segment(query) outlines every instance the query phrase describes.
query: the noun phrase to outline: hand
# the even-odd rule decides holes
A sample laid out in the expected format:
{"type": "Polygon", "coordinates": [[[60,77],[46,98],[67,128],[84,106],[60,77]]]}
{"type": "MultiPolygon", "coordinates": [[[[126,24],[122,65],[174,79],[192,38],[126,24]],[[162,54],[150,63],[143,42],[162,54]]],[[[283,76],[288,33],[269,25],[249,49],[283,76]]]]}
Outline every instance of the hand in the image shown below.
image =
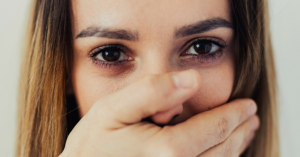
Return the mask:
{"type": "MultiPolygon", "coordinates": [[[[258,129],[259,125],[259,121],[258,117],[256,115],[252,116],[247,120],[236,128],[223,142],[213,147],[197,156],[198,157],[239,157],[245,150],[249,145],[251,141],[255,136],[255,131],[258,129]]],[[[240,105],[247,102],[251,101],[252,100],[237,100],[225,105],[231,106],[236,105],[240,105]]],[[[231,113],[230,109],[226,110],[227,109],[223,109],[223,106],[220,107],[215,109],[213,112],[225,112],[231,113]]],[[[227,121],[226,119],[223,123],[225,123],[226,126],[227,121]]],[[[220,122],[223,120],[219,121],[220,122]]]]}
{"type": "Polygon", "coordinates": [[[165,119],[171,119],[173,114],[182,109],[182,103],[194,95],[200,87],[200,75],[194,69],[174,74],[169,74],[150,76],[140,80],[118,91],[103,97],[94,104],[87,114],[83,117],[70,134],[67,140],[65,148],[60,157],[71,156],[113,156],[117,157],[121,156],[125,157],[144,156],[167,157],[224,156],[224,154],[228,156],[238,155],[244,150],[247,145],[247,139],[251,138],[258,127],[258,118],[254,115],[256,111],[256,104],[251,100],[247,99],[241,100],[237,100],[214,109],[197,115],[182,123],[172,126],[161,127],[141,120],[148,117],[159,120],[163,114],[165,119]]]}

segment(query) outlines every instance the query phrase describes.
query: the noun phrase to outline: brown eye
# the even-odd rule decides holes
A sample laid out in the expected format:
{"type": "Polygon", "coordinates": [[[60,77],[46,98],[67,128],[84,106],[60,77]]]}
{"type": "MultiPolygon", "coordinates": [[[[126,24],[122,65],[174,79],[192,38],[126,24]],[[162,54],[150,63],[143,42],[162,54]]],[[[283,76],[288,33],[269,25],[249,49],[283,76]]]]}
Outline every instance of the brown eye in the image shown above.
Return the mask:
{"type": "Polygon", "coordinates": [[[187,54],[196,54],[194,55],[202,54],[206,54],[213,53],[219,50],[220,50],[220,46],[217,45],[210,41],[199,41],[195,43],[194,43],[186,53],[187,54]]]}
{"type": "Polygon", "coordinates": [[[206,54],[210,52],[212,48],[212,44],[211,42],[203,41],[205,42],[196,43],[194,46],[195,51],[199,54],[206,54]]]}
{"type": "Polygon", "coordinates": [[[118,61],[121,55],[121,52],[118,50],[110,48],[111,49],[107,49],[105,50],[101,53],[104,60],[107,61],[118,61]]]}
{"type": "Polygon", "coordinates": [[[117,48],[109,47],[111,48],[106,48],[101,50],[100,49],[98,53],[95,57],[95,58],[102,61],[111,62],[122,61],[127,59],[130,58],[123,53],[121,49],[117,48]]]}

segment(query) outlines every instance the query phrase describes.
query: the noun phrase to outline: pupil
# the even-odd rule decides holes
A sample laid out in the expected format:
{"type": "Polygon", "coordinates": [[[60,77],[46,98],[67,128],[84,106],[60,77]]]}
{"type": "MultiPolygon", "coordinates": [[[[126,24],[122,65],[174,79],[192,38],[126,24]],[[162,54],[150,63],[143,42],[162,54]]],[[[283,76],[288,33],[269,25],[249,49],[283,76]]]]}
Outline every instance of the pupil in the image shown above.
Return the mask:
{"type": "Polygon", "coordinates": [[[120,53],[118,50],[110,49],[112,50],[105,50],[102,54],[103,59],[105,59],[107,61],[118,61],[120,57],[121,54],[120,53]]]}
{"type": "Polygon", "coordinates": [[[202,54],[206,54],[210,52],[212,47],[212,44],[209,42],[200,42],[202,43],[198,43],[194,45],[194,48],[197,53],[202,54]]]}

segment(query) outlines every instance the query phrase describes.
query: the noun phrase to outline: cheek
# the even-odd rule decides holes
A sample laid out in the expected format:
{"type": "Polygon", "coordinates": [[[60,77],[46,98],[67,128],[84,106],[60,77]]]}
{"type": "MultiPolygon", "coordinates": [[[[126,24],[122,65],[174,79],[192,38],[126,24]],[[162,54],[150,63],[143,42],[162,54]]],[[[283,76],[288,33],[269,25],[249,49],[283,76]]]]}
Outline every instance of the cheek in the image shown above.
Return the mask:
{"type": "Polygon", "coordinates": [[[79,106],[80,117],[84,116],[89,110],[96,101],[102,97],[110,93],[112,93],[123,87],[126,81],[124,80],[119,80],[122,78],[108,78],[104,76],[101,75],[98,70],[90,61],[91,60],[84,59],[80,59],[85,57],[86,56],[81,56],[75,53],[74,60],[72,71],[72,82],[74,93],[76,97],[78,108],[79,106]]]}
{"type": "Polygon", "coordinates": [[[234,82],[235,73],[234,68],[233,62],[231,59],[212,69],[206,69],[201,71],[202,81],[200,90],[195,94],[195,96],[188,100],[184,105],[184,107],[190,115],[194,115],[211,109],[219,106],[227,102],[231,94],[234,82]]]}
{"type": "Polygon", "coordinates": [[[96,101],[102,97],[106,95],[114,92],[123,87],[125,85],[122,85],[122,81],[110,80],[106,78],[102,78],[101,76],[93,76],[88,78],[88,75],[84,75],[85,72],[80,73],[77,74],[79,75],[76,80],[73,84],[76,97],[79,108],[80,114],[81,117],[85,115],[96,101]],[[87,76],[87,77],[80,77],[82,76],[87,76]]]}

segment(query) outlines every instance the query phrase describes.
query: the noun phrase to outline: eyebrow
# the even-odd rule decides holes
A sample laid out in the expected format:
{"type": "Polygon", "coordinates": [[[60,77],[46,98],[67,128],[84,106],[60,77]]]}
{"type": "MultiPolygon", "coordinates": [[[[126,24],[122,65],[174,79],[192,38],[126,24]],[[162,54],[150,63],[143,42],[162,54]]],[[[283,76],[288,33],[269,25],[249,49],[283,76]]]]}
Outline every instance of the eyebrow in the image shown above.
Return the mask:
{"type": "Polygon", "coordinates": [[[224,27],[234,29],[234,26],[228,21],[224,19],[220,18],[212,18],[214,19],[210,19],[203,21],[201,21],[197,23],[181,27],[181,28],[175,30],[174,37],[176,38],[180,38],[188,36],[195,34],[199,34],[202,33],[215,29],[222,27],[224,27]]]}
{"type": "MultiPolygon", "coordinates": [[[[184,26],[180,28],[175,30],[174,34],[174,38],[180,38],[188,36],[195,34],[198,34],[222,27],[224,27],[234,29],[233,25],[228,21],[224,19],[220,18],[213,18],[207,20],[198,22],[194,24],[184,26]]],[[[96,26],[92,26],[85,29],[79,33],[76,37],[76,38],[89,37],[95,36],[96,37],[103,37],[107,38],[125,40],[134,41],[138,41],[139,39],[139,35],[137,31],[128,30],[120,29],[114,29],[104,28],[96,26]]]]}
{"type": "Polygon", "coordinates": [[[98,37],[102,37],[116,39],[124,40],[137,41],[139,40],[139,37],[138,32],[134,31],[119,29],[113,29],[105,28],[94,26],[90,27],[89,27],[80,32],[76,37],[76,39],[78,38],[87,37],[91,37],[93,36],[98,37]]]}

